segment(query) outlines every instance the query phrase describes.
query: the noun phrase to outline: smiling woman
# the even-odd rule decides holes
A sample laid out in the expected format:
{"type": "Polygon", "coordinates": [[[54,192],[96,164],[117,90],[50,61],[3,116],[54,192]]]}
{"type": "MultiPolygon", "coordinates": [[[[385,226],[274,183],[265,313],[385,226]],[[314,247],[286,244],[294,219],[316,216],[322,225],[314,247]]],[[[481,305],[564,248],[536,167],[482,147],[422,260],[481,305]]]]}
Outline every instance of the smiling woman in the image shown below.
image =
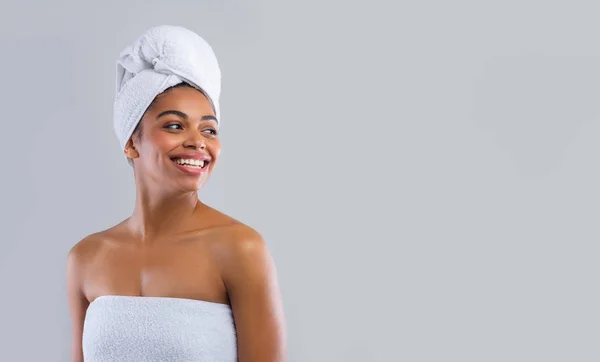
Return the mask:
{"type": "Polygon", "coordinates": [[[218,121],[211,103],[205,95],[186,82],[182,82],[165,90],[155,98],[136,127],[125,147],[125,153],[134,167],[134,172],[141,172],[138,168],[144,168],[146,174],[151,171],[154,166],[142,161],[161,159],[171,161],[163,164],[167,169],[158,169],[159,174],[167,178],[164,182],[168,182],[174,180],[169,172],[173,167],[193,177],[186,181],[196,183],[187,187],[200,188],[206,181],[216,164],[219,157],[221,147],[218,135],[218,121]],[[150,144],[146,145],[147,140],[150,144]]]}
{"type": "Polygon", "coordinates": [[[284,315],[274,262],[261,235],[253,229],[205,204],[198,199],[197,191],[204,185],[218,162],[221,149],[219,138],[219,114],[220,72],[211,48],[198,35],[182,27],[160,26],[148,30],[134,44],[123,51],[118,63],[117,96],[115,100],[115,130],[125,157],[132,166],[136,187],[136,200],[132,215],[113,227],[91,234],[73,246],[68,255],[67,272],[68,297],[72,326],[72,362],[127,361],[284,361],[286,348],[284,315]]]}

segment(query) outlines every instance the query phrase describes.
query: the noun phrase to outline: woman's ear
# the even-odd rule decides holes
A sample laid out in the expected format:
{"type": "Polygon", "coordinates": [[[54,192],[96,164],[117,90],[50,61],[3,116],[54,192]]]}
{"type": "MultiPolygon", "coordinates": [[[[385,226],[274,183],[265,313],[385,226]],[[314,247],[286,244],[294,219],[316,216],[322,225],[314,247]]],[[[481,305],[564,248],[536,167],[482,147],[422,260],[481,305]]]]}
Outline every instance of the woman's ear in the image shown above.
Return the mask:
{"type": "Polygon", "coordinates": [[[139,156],[139,152],[135,149],[135,145],[133,143],[133,137],[131,137],[127,142],[125,148],[124,147],[124,152],[125,156],[132,159],[140,157],[139,156]]]}

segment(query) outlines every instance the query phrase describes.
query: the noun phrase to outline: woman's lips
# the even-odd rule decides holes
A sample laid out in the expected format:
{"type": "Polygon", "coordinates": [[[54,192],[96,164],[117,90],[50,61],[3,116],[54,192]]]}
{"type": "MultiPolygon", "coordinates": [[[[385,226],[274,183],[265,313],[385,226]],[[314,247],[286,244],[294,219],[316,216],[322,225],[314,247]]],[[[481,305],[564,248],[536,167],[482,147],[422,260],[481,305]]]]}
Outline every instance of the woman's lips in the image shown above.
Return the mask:
{"type": "Polygon", "coordinates": [[[205,163],[204,167],[201,168],[197,166],[192,166],[179,164],[172,160],[171,160],[176,167],[182,171],[190,175],[197,176],[198,176],[202,174],[207,170],[209,162],[205,163]]]}

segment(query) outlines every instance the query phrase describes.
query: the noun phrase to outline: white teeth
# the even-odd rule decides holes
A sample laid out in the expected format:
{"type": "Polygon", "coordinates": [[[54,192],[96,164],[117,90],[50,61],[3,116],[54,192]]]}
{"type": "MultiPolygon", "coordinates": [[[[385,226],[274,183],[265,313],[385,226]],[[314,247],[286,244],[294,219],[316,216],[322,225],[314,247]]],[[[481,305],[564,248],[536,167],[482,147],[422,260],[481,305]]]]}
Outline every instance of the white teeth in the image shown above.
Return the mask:
{"type": "Polygon", "coordinates": [[[178,159],[174,160],[177,164],[190,166],[195,167],[200,167],[200,168],[204,167],[205,163],[205,161],[204,160],[190,159],[178,159]]]}

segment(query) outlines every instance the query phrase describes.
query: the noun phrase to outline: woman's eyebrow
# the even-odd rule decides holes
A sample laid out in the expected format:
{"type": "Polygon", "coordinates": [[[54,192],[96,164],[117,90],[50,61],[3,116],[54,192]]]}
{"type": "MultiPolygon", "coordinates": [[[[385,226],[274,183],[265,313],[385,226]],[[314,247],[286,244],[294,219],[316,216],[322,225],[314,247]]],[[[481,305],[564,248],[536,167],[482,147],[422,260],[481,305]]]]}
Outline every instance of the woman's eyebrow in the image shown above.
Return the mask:
{"type": "Polygon", "coordinates": [[[218,119],[214,116],[210,115],[206,115],[204,116],[200,119],[204,121],[207,120],[213,120],[218,123],[218,119]]]}
{"type": "MultiPolygon", "coordinates": [[[[171,114],[174,115],[178,116],[186,120],[190,117],[189,116],[183,112],[176,110],[167,110],[162,112],[155,118],[157,119],[161,118],[163,116],[171,114]]],[[[218,123],[218,121],[216,117],[211,115],[205,115],[200,119],[204,121],[209,120],[213,120],[218,123]]]]}
{"type": "Polygon", "coordinates": [[[178,116],[187,120],[188,119],[188,115],[180,111],[174,110],[167,110],[162,112],[155,118],[157,119],[161,118],[163,116],[171,114],[178,116]]]}

